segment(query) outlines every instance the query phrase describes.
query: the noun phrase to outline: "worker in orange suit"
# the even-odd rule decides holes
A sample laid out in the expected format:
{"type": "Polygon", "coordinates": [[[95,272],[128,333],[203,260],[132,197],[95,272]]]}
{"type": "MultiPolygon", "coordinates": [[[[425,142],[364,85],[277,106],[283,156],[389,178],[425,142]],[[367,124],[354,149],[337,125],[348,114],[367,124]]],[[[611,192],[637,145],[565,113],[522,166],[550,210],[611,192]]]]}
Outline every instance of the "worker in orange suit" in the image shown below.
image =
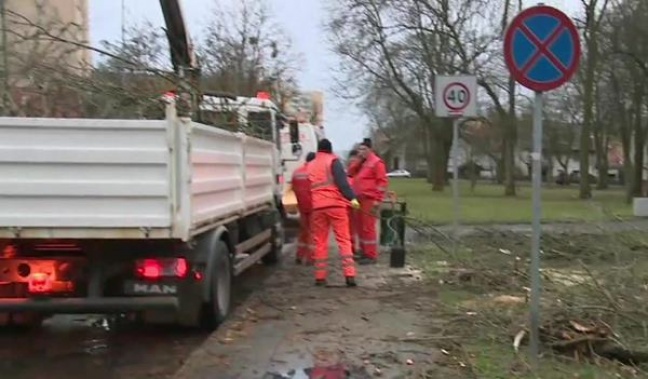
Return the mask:
{"type": "MultiPolygon", "coordinates": [[[[357,219],[358,216],[356,211],[351,207],[349,205],[349,217],[350,233],[354,257],[357,257],[359,255],[357,245],[358,236],[357,231],[358,230],[357,225],[358,224],[357,219]]],[[[347,178],[352,188],[353,188],[353,173],[357,171],[357,167],[360,162],[357,149],[354,149],[350,151],[347,163],[347,178]]]]}
{"type": "Polygon", "coordinates": [[[348,204],[357,209],[360,205],[348,181],[344,167],[337,156],[333,154],[331,142],[327,139],[322,139],[318,144],[318,151],[314,160],[309,163],[307,169],[311,186],[312,212],[311,220],[312,236],[315,247],[315,283],[318,287],[327,285],[328,263],[328,244],[330,228],[333,229],[342,261],[342,267],[347,286],[356,287],[356,269],[353,257],[349,227],[348,204]]]}
{"type": "Polygon", "coordinates": [[[377,220],[380,216],[380,206],[385,196],[388,186],[388,181],[385,164],[372,150],[372,144],[370,139],[365,139],[358,148],[358,154],[360,158],[360,162],[357,166],[353,168],[353,191],[357,194],[360,205],[360,209],[357,213],[358,229],[361,250],[363,255],[357,258],[357,262],[363,265],[376,263],[378,258],[378,242],[376,226],[377,220]]]}
{"type": "Polygon", "coordinates": [[[297,265],[305,262],[310,265],[313,261],[313,248],[311,234],[311,228],[310,219],[312,211],[312,204],[310,184],[307,169],[308,165],[315,157],[315,153],[311,152],[306,155],[305,163],[294,171],[292,176],[291,183],[292,189],[295,194],[300,215],[300,224],[296,260],[297,265]]]}

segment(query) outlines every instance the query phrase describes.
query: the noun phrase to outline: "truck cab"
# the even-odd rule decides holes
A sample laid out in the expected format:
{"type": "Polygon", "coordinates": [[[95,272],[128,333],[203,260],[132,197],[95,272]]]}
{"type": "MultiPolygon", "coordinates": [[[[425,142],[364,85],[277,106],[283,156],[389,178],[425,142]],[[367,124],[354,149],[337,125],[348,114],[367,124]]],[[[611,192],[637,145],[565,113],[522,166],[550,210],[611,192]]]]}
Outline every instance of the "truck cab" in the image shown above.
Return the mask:
{"type": "Polygon", "coordinates": [[[293,172],[299,167],[304,164],[306,156],[309,152],[316,152],[318,143],[324,136],[323,128],[313,124],[307,120],[296,117],[288,118],[289,128],[285,128],[280,130],[282,160],[286,169],[284,173],[287,185],[283,187],[282,202],[282,206],[286,214],[286,217],[290,219],[298,218],[299,214],[296,197],[290,185],[293,172]]]}

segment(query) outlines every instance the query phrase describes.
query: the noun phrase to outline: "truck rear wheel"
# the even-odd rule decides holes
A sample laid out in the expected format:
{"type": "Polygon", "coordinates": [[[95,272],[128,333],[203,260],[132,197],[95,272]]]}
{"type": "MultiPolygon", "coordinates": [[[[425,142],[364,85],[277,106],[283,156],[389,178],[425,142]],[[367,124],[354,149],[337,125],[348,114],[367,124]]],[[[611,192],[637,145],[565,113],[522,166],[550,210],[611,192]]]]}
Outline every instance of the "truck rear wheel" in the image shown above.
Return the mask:
{"type": "Polygon", "coordinates": [[[226,319],[230,312],[231,306],[232,272],[232,268],[228,246],[222,241],[218,241],[214,248],[214,266],[210,286],[210,301],[204,306],[203,327],[211,330],[216,328],[226,319]]]}
{"type": "Polygon", "coordinates": [[[10,313],[2,314],[1,320],[0,324],[4,327],[12,328],[25,329],[33,329],[41,327],[43,322],[46,317],[42,314],[34,312],[27,312],[23,313],[10,313]]]}

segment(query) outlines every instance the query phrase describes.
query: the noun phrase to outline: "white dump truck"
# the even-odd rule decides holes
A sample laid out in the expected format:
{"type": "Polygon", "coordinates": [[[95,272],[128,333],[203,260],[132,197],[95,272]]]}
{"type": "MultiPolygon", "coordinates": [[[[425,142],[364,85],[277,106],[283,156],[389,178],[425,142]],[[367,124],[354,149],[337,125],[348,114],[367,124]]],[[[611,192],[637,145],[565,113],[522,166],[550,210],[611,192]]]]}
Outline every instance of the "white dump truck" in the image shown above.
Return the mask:
{"type": "Polygon", "coordinates": [[[172,103],[164,120],[43,119],[39,118],[0,118],[0,313],[13,319],[28,314],[34,320],[61,313],[126,313],[140,316],[146,321],[175,323],[187,326],[216,327],[229,313],[233,278],[259,261],[273,263],[280,257],[283,238],[277,193],[281,194],[280,179],[279,122],[272,107],[259,108],[274,140],[267,141],[177,117],[172,103]]]}
{"type": "Polygon", "coordinates": [[[289,127],[280,129],[282,159],[285,168],[284,173],[286,184],[282,197],[282,204],[286,217],[294,219],[300,217],[297,205],[297,200],[291,185],[292,176],[295,170],[305,162],[306,156],[309,152],[316,152],[318,143],[321,139],[325,138],[323,130],[318,126],[303,120],[293,119],[289,119],[288,122],[289,127]]]}

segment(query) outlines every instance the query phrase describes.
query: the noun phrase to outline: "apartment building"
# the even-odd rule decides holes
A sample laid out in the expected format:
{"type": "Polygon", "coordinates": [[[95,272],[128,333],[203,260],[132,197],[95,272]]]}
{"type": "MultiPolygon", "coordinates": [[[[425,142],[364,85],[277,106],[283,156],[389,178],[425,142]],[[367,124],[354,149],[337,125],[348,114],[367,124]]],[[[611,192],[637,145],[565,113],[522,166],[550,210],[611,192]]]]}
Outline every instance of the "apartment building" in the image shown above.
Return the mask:
{"type": "Polygon", "coordinates": [[[0,8],[4,7],[4,13],[2,19],[7,25],[1,29],[2,39],[8,43],[2,47],[8,58],[7,64],[10,77],[20,82],[29,79],[29,71],[36,67],[59,70],[64,68],[78,75],[88,71],[92,64],[92,56],[90,50],[82,48],[74,43],[89,44],[89,0],[0,0],[0,8]]]}
{"type": "Polygon", "coordinates": [[[287,115],[296,116],[302,119],[308,120],[319,127],[323,126],[324,118],[324,94],[320,91],[305,91],[297,94],[287,101],[283,110],[287,115]]]}

